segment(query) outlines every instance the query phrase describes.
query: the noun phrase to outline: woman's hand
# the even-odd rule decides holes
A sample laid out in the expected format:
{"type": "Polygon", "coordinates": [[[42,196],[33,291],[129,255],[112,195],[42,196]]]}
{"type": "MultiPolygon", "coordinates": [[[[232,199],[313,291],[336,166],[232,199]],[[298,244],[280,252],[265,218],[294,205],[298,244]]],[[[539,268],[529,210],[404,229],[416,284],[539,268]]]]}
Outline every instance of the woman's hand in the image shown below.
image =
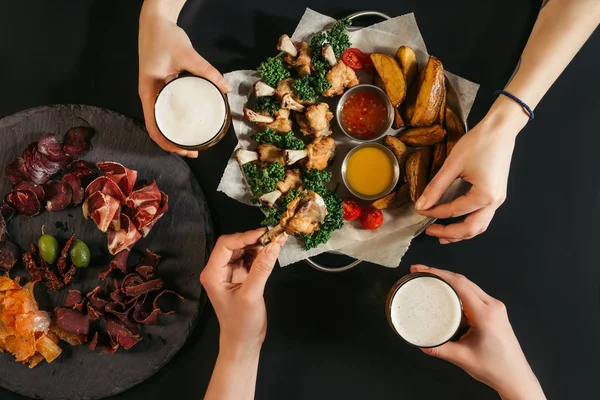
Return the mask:
{"type": "Polygon", "coordinates": [[[426,231],[429,235],[438,237],[441,244],[446,244],[472,238],[486,230],[497,209],[505,200],[511,159],[517,134],[527,121],[527,116],[518,104],[502,96],[496,102],[486,117],[474,128],[463,136],[455,146],[442,167],[426,188],[416,203],[417,212],[428,217],[443,219],[467,215],[464,221],[445,226],[438,224],[431,225],[426,231]],[[435,205],[448,188],[458,177],[472,184],[470,191],[451,202],[435,205]]]}
{"type": "Polygon", "coordinates": [[[223,93],[229,93],[231,87],[217,69],[197,53],[184,30],[177,26],[177,17],[186,0],[145,0],[140,16],[139,41],[139,94],[142,102],[145,121],[150,136],[162,149],[195,159],[199,152],[186,150],[178,147],[166,140],[159,132],[155,122],[154,113],[154,104],[157,94],[166,83],[183,71],[206,78],[216,84],[223,93]]]}
{"type": "Polygon", "coordinates": [[[428,272],[439,276],[453,287],[461,299],[464,311],[470,326],[469,331],[456,342],[449,342],[436,348],[422,349],[425,353],[448,361],[462,368],[474,378],[488,385],[497,391],[504,400],[533,400],[546,399],[543,391],[528,363],[510,324],[504,304],[488,295],[480,288],[462,275],[421,265],[411,266],[411,272],[428,272]]]}
{"type": "Polygon", "coordinates": [[[207,264],[200,277],[202,284],[205,288],[217,315],[221,331],[221,348],[231,351],[238,350],[242,352],[259,350],[265,338],[267,319],[263,293],[266,282],[273,269],[279,254],[281,243],[274,242],[264,247],[256,246],[258,238],[266,231],[263,229],[253,231],[221,236],[218,240],[207,264]]]}

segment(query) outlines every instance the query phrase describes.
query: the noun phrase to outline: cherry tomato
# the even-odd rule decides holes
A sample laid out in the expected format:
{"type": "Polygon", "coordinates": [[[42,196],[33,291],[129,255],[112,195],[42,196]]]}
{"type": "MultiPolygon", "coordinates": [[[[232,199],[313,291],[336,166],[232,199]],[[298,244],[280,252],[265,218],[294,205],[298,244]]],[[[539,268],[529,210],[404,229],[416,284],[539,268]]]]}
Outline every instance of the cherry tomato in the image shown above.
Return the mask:
{"type": "Polygon", "coordinates": [[[343,212],[343,216],[344,220],[351,221],[355,220],[359,218],[362,212],[362,208],[361,207],[356,200],[352,199],[346,199],[342,202],[343,212]]]}
{"type": "Polygon", "coordinates": [[[363,68],[363,64],[365,59],[365,56],[363,52],[356,48],[350,48],[343,53],[342,58],[343,62],[349,67],[354,70],[359,70],[363,68]]]}
{"type": "Polygon", "coordinates": [[[382,211],[371,207],[364,211],[361,215],[361,222],[363,226],[367,229],[371,230],[375,230],[379,228],[383,223],[383,216],[382,211]]]}
{"type": "Polygon", "coordinates": [[[372,61],[370,55],[366,55],[363,64],[363,68],[368,74],[372,75],[375,73],[375,69],[372,61]]]}

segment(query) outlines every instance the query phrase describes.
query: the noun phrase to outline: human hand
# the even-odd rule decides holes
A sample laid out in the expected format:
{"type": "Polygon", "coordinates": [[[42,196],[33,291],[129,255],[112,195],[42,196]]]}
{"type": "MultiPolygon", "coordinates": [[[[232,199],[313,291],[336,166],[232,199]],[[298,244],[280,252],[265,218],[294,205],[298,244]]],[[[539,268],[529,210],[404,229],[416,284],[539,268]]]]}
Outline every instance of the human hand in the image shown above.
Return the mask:
{"type": "Polygon", "coordinates": [[[462,275],[421,265],[412,265],[411,272],[428,272],[439,276],[452,286],[459,296],[470,327],[467,333],[456,342],[448,342],[436,348],[421,349],[426,354],[446,360],[462,368],[474,378],[488,385],[497,391],[504,400],[531,400],[546,399],[543,391],[528,363],[511,326],[504,304],[488,295],[480,288],[462,275]]]}
{"type": "Polygon", "coordinates": [[[221,74],[207,61],[197,53],[185,31],[177,26],[177,17],[186,0],[165,2],[161,0],[145,0],[140,16],[139,39],[139,95],[142,103],[146,127],[151,138],[164,150],[193,158],[198,157],[198,152],[182,149],[170,142],[161,135],[156,125],[154,115],[154,104],[157,94],[167,82],[178,76],[183,70],[205,78],[216,84],[223,93],[231,92],[231,87],[221,74]]]}
{"type": "Polygon", "coordinates": [[[277,260],[281,246],[285,240],[284,236],[280,242],[273,242],[265,247],[255,246],[259,237],[265,232],[264,228],[247,232],[221,236],[218,240],[207,264],[200,277],[200,281],[206,290],[217,315],[220,326],[221,347],[234,351],[255,351],[260,349],[265,338],[267,321],[263,293],[265,285],[277,260]]]}
{"type": "Polygon", "coordinates": [[[511,159],[517,134],[528,120],[518,104],[501,96],[494,104],[484,119],[458,141],[440,170],[430,182],[416,203],[417,212],[427,217],[443,219],[467,215],[464,221],[447,225],[433,224],[426,231],[428,235],[438,237],[441,244],[452,243],[471,238],[484,232],[490,223],[496,211],[505,200],[511,159]],[[436,205],[440,198],[458,177],[472,184],[470,192],[448,203],[436,205]]]}

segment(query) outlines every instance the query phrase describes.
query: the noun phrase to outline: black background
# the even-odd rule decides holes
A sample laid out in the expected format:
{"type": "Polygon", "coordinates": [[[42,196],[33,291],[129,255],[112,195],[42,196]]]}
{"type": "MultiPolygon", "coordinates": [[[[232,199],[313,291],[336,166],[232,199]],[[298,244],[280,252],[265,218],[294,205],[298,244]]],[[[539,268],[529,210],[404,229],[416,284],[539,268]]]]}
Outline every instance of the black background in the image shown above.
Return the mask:
{"type": "MultiPolygon", "coordinates": [[[[418,237],[397,270],[365,264],[339,276],[320,273],[303,264],[275,270],[265,293],[270,325],[261,358],[257,388],[257,399],[433,399],[498,398],[494,392],[451,364],[427,356],[398,340],[385,322],[384,301],[388,289],[417,262],[461,272],[507,305],[514,329],[531,364],[550,399],[596,399],[599,371],[600,303],[597,227],[600,221],[600,131],[598,127],[600,80],[600,35],[596,32],[536,109],[537,118],[520,133],[513,159],[507,200],[484,235],[460,244],[441,246],[432,238],[418,237]]],[[[180,25],[188,32],[197,50],[223,72],[252,68],[273,52],[278,35],[292,32],[307,6],[335,18],[368,8],[396,15],[414,11],[429,51],[441,59],[448,70],[482,85],[468,122],[472,127],[480,120],[493,101],[492,91],[502,87],[512,72],[536,18],[541,1],[505,0],[486,1],[410,0],[399,2],[370,0],[284,2],[268,0],[242,1],[189,0],[180,18],[180,25]]],[[[137,94],[137,29],[141,1],[106,0],[38,1],[3,1],[0,6],[0,117],[37,105],[57,103],[84,103],[112,109],[141,120],[143,116],[137,94]]],[[[174,360],[153,378],[114,399],[203,398],[218,351],[218,324],[212,309],[206,309],[192,338],[174,360]]],[[[217,233],[228,233],[257,227],[261,214],[216,192],[220,175],[236,142],[231,131],[225,140],[190,163],[207,196],[217,233]]],[[[23,398],[0,389],[1,399],[14,400],[23,398]]]]}

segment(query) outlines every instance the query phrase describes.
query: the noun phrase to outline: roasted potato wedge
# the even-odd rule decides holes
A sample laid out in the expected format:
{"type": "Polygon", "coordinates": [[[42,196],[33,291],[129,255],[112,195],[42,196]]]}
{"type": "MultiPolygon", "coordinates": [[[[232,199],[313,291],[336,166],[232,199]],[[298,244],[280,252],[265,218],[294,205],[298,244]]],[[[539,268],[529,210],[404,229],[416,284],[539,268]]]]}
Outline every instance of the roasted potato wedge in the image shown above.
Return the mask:
{"type": "Polygon", "coordinates": [[[405,124],[405,123],[401,113],[399,107],[395,107],[394,110],[394,114],[395,114],[393,126],[394,129],[398,129],[406,125],[405,124]]]}
{"type": "Polygon", "coordinates": [[[370,57],[377,72],[383,83],[385,92],[386,92],[393,106],[396,107],[404,101],[406,95],[407,87],[403,72],[395,59],[390,55],[382,53],[371,53],[370,57]]]}
{"type": "Polygon", "coordinates": [[[431,167],[432,151],[432,147],[422,147],[410,154],[407,160],[405,170],[406,168],[406,177],[410,192],[410,196],[413,202],[416,202],[422,194],[427,185],[431,167]]]}
{"type": "Polygon", "coordinates": [[[400,175],[399,182],[405,182],[405,164],[409,154],[408,150],[405,144],[399,139],[391,135],[386,135],[383,142],[385,146],[389,148],[395,156],[398,161],[399,166],[400,170],[400,175]]]}
{"type": "Polygon", "coordinates": [[[402,132],[400,139],[406,145],[419,147],[422,146],[430,146],[442,142],[446,135],[446,131],[439,125],[433,125],[428,127],[419,127],[408,129],[402,132]]]}
{"type": "Polygon", "coordinates": [[[436,58],[431,55],[425,68],[419,74],[415,82],[411,85],[407,99],[407,116],[411,119],[405,122],[412,126],[429,126],[433,124],[438,120],[441,106],[444,98],[445,88],[445,77],[442,63],[436,58]]]}
{"type": "Polygon", "coordinates": [[[385,86],[383,81],[381,77],[378,73],[374,73],[373,80],[373,85],[374,85],[385,91],[385,86]]]}
{"type": "Polygon", "coordinates": [[[412,83],[418,72],[418,66],[416,54],[412,48],[408,46],[401,46],[397,51],[395,57],[400,66],[401,67],[405,77],[407,85],[409,85],[412,83]]]}
{"type": "Polygon", "coordinates": [[[402,207],[407,204],[411,201],[409,188],[408,184],[404,184],[403,186],[384,197],[373,202],[372,205],[375,208],[380,210],[387,209],[393,209],[402,207]]]}
{"type": "Polygon", "coordinates": [[[404,110],[405,122],[409,124],[414,114],[416,99],[421,87],[424,75],[425,75],[425,68],[418,73],[418,74],[415,80],[411,84],[407,93],[406,99],[403,104],[404,110]]]}
{"type": "Polygon", "coordinates": [[[459,116],[448,106],[445,113],[445,122],[448,135],[447,136],[447,155],[449,155],[451,151],[461,137],[466,133],[465,126],[463,122],[459,116]]]}
{"type": "Polygon", "coordinates": [[[430,182],[437,173],[438,173],[446,159],[447,155],[446,144],[447,143],[443,142],[435,145],[433,149],[433,157],[431,169],[429,178],[430,182]]]}
{"type": "Polygon", "coordinates": [[[447,84],[445,84],[444,91],[444,95],[438,118],[437,123],[438,124],[443,126],[444,125],[446,109],[447,95],[447,84]]]}

